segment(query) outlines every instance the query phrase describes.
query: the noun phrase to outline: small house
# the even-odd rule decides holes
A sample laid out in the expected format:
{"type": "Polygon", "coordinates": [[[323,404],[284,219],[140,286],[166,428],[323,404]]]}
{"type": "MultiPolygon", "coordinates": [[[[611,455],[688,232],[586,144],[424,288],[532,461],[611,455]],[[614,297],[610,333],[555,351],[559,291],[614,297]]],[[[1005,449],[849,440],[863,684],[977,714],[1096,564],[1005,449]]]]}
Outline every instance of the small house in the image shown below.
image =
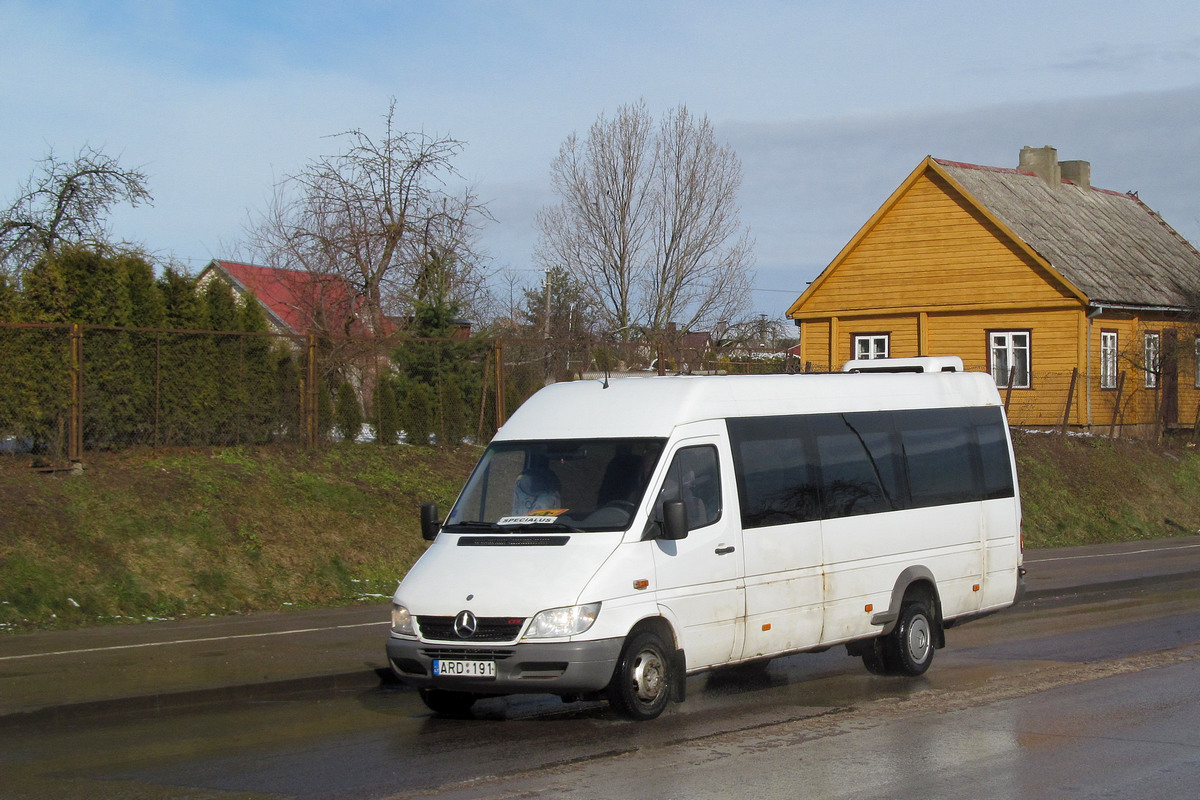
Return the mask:
{"type": "Polygon", "coordinates": [[[1194,426],[1200,419],[1200,253],[1133,192],[1116,192],[1092,186],[1088,161],[1059,161],[1054,147],[1023,148],[1016,168],[989,167],[926,157],[786,312],[800,329],[799,359],[810,370],[835,369],[851,358],[959,355],[968,369],[990,372],[1005,399],[1012,424],[1110,430],[1130,426],[1194,426]]]}

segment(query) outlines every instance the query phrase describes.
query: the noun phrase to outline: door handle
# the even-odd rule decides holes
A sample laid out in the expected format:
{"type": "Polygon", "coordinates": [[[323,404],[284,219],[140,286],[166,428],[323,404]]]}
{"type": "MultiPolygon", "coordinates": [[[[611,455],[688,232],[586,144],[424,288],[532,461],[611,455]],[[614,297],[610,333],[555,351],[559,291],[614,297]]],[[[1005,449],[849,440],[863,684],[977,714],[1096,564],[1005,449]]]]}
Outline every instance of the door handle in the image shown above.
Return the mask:
{"type": "Polygon", "coordinates": [[[734,552],[736,547],[730,546],[723,546],[715,549],[715,553],[718,555],[726,555],[734,552]]]}

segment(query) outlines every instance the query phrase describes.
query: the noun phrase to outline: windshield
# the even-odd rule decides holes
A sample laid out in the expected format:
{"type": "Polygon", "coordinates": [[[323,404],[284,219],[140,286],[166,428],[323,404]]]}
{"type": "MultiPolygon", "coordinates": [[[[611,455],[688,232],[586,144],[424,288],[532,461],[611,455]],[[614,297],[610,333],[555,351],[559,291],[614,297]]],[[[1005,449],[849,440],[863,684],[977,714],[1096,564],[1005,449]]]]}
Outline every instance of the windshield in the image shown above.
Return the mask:
{"type": "Polygon", "coordinates": [[[492,442],[475,469],[460,498],[446,520],[445,529],[524,529],[594,531],[627,529],[664,447],[665,439],[590,439],[521,442],[492,442]]]}

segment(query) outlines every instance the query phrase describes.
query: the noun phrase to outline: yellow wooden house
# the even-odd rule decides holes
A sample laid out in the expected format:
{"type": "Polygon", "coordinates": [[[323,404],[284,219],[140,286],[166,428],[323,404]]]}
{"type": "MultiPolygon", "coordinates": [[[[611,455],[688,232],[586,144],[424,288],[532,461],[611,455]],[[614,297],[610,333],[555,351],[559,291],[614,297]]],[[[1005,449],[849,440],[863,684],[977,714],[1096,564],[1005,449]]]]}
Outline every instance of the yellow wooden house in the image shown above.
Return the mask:
{"type": "Polygon", "coordinates": [[[851,358],[959,355],[968,369],[991,372],[1006,402],[1013,425],[1082,427],[1104,433],[1128,428],[1193,427],[1200,418],[1200,253],[1133,193],[1120,193],[1091,187],[1088,161],[1059,162],[1054,148],[1023,148],[1016,170],[925,158],[786,312],[800,329],[799,359],[812,371],[835,370],[851,358]]]}

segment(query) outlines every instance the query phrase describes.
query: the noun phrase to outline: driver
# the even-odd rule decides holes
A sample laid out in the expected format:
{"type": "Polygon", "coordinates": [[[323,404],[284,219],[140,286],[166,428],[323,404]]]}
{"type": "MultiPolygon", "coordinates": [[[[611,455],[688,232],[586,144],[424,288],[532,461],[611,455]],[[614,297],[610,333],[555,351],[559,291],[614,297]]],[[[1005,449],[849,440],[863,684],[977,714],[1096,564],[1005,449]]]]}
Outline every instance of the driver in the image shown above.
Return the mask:
{"type": "Polygon", "coordinates": [[[513,487],[512,515],[526,515],[537,510],[558,508],[560,504],[560,481],[548,466],[544,465],[532,466],[521,473],[513,487]]]}

